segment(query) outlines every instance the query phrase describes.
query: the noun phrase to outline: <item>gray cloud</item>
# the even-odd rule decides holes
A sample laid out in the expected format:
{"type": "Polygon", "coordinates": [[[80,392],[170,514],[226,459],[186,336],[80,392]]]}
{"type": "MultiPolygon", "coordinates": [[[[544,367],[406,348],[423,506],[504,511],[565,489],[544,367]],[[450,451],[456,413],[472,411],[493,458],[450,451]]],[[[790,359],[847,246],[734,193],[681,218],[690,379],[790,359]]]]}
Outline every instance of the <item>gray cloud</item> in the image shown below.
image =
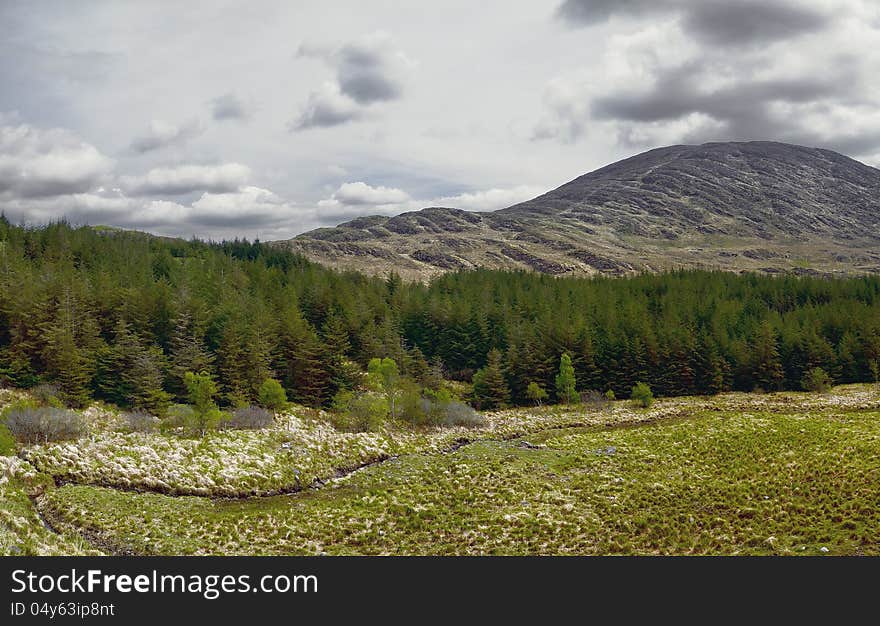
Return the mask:
{"type": "Polygon", "coordinates": [[[131,144],[131,148],[138,153],[146,153],[173,145],[180,145],[204,133],[204,128],[197,118],[180,125],[171,124],[160,120],[152,120],[146,133],[134,139],[131,144]]]}
{"type": "Polygon", "coordinates": [[[341,92],[337,84],[327,82],[320,89],[311,93],[299,116],[288,125],[289,131],[297,131],[317,127],[328,127],[340,125],[361,118],[365,111],[352,99],[341,92]]]}
{"type": "Polygon", "coordinates": [[[614,17],[624,17],[639,19],[660,15],[675,15],[680,18],[683,29],[687,34],[704,43],[725,46],[752,45],[771,43],[824,29],[836,18],[833,14],[824,12],[792,0],[699,0],[565,0],[557,10],[557,16],[569,24],[587,26],[605,22],[614,17]]]}
{"type": "Polygon", "coordinates": [[[594,120],[615,121],[620,125],[621,137],[631,144],[638,145],[637,125],[681,120],[693,115],[700,115],[714,123],[685,132],[682,141],[695,142],[723,138],[740,140],[770,138],[785,141],[815,145],[829,145],[849,152],[861,142],[859,153],[876,144],[876,136],[853,133],[852,137],[840,129],[832,139],[799,116],[780,113],[780,106],[796,106],[814,110],[836,106],[859,106],[868,103],[857,97],[860,80],[858,62],[846,58],[838,60],[831,72],[824,75],[818,71],[812,75],[773,79],[755,79],[746,74],[721,88],[707,89],[703,86],[714,72],[713,64],[706,61],[695,61],[656,72],[653,87],[645,91],[623,91],[597,97],[592,101],[591,113],[594,120]]]}
{"type": "Polygon", "coordinates": [[[347,95],[360,104],[367,104],[396,99],[402,96],[402,84],[398,77],[394,76],[391,58],[395,53],[385,45],[368,42],[357,42],[344,45],[335,55],[338,61],[337,78],[341,92],[347,95]]]}
{"type": "Polygon", "coordinates": [[[677,8],[678,3],[673,0],[565,0],[557,9],[557,17],[574,25],[592,25],[602,23],[617,15],[641,18],[653,14],[671,11],[677,8]]]}
{"type": "Polygon", "coordinates": [[[410,63],[402,52],[394,47],[389,36],[383,33],[375,33],[336,47],[307,44],[301,45],[296,55],[301,58],[315,58],[323,60],[333,68],[335,76],[333,81],[327,82],[310,94],[308,100],[300,114],[288,127],[292,130],[303,130],[308,128],[335,126],[362,118],[370,105],[400,99],[403,94],[403,71],[410,63]]]}
{"type": "Polygon", "coordinates": [[[703,42],[719,45],[731,45],[771,43],[822,30],[834,20],[834,16],[791,1],[751,0],[738,0],[734,2],[723,0],[708,0],[704,2],[690,3],[685,11],[684,24],[685,30],[703,42]]]}
{"type": "Polygon", "coordinates": [[[234,120],[243,121],[249,119],[251,115],[251,111],[249,106],[235,94],[230,92],[214,98],[211,102],[212,116],[214,120],[219,121],[234,120]]]}

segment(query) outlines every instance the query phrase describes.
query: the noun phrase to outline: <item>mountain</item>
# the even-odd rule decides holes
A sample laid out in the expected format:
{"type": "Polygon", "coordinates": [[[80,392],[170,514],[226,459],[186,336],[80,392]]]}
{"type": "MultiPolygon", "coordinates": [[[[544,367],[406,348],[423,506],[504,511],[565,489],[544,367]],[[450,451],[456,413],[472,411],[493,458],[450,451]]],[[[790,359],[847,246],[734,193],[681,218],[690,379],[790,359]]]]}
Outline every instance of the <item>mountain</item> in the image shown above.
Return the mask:
{"type": "Polygon", "coordinates": [[[550,274],[617,274],[688,267],[803,273],[843,273],[880,272],[880,170],[832,151],[772,142],[728,142],[662,147],[625,159],[584,175],[530,201],[493,212],[476,213],[453,208],[432,207],[391,217],[370,216],[306,233],[282,243],[312,259],[335,267],[380,273],[394,269],[407,278],[424,278],[461,267],[524,268],[550,274]]]}

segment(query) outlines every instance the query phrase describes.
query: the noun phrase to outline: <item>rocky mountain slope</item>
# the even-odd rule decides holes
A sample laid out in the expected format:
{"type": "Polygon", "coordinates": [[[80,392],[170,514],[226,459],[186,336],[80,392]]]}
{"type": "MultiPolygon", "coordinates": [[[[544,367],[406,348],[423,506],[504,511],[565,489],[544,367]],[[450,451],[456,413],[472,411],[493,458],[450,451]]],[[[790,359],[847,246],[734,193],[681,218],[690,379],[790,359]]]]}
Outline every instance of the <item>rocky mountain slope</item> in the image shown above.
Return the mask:
{"type": "Polygon", "coordinates": [[[362,217],[332,228],[314,230],[282,243],[314,260],[337,267],[379,273],[394,269],[409,278],[426,278],[445,271],[471,267],[524,268],[551,274],[615,274],[689,267],[804,273],[880,272],[880,170],[828,150],[770,142],[728,143],[675,146],[655,149],[596,170],[532,200],[494,212],[478,213],[452,208],[428,208],[391,217],[362,217]]]}

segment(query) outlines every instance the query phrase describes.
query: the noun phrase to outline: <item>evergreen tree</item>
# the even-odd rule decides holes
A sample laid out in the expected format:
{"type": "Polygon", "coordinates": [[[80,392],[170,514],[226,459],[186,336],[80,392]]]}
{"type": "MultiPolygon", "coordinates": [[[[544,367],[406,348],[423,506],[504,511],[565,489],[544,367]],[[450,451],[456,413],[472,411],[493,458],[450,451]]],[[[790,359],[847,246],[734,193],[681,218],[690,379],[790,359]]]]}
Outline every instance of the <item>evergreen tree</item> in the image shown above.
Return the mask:
{"type": "Polygon", "coordinates": [[[289,308],[281,321],[275,355],[273,359],[274,369],[278,372],[280,380],[288,395],[293,401],[311,406],[319,406],[327,400],[331,383],[330,374],[324,364],[324,349],[313,329],[299,314],[295,308],[289,308]]]}
{"type": "Polygon", "coordinates": [[[69,406],[76,407],[83,407],[88,404],[90,397],[90,386],[93,370],[91,363],[76,344],[72,333],[64,327],[55,327],[47,332],[44,354],[47,376],[57,384],[64,402],[69,406]]]}
{"type": "Polygon", "coordinates": [[[144,409],[162,415],[169,402],[169,396],[162,387],[162,352],[156,347],[145,347],[137,336],[132,333],[126,320],[120,319],[115,327],[113,343],[99,352],[98,365],[99,391],[105,399],[118,405],[144,409]]]}
{"type": "Polygon", "coordinates": [[[771,325],[766,322],[760,326],[753,339],[751,366],[754,386],[765,391],[770,391],[779,389],[784,379],[784,373],[779,357],[776,335],[771,325]]]}
{"type": "Polygon", "coordinates": [[[473,379],[473,395],[478,408],[489,410],[506,408],[510,401],[510,392],[504,375],[502,355],[499,350],[493,349],[488,353],[486,365],[475,373],[473,379]]]}
{"type": "Polygon", "coordinates": [[[169,387],[178,400],[183,401],[188,393],[185,384],[185,373],[190,372],[205,372],[209,373],[213,372],[214,356],[206,348],[203,342],[198,335],[190,313],[183,311],[175,318],[173,331],[170,342],[169,387]]]}

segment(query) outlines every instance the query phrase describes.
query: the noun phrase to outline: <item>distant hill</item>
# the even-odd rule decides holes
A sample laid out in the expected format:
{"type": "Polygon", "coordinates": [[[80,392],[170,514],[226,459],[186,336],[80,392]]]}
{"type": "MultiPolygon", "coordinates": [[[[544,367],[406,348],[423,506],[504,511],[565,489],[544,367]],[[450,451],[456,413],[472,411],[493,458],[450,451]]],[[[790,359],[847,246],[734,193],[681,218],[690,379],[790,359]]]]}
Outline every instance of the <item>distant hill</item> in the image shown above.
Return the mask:
{"type": "Polygon", "coordinates": [[[452,208],[428,208],[391,217],[371,216],[306,233],[282,243],[316,261],[336,267],[379,273],[394,269],[408,278],[424,278],[461,267],[524,268],[550,274],[617,274],[685,267],[823,274],[880,272],[880,171],[836,152],[773,142],[730,142],[666,147],[652,150],[593,171],[530,201],[494,212],[478,213],[452,208]]]}

